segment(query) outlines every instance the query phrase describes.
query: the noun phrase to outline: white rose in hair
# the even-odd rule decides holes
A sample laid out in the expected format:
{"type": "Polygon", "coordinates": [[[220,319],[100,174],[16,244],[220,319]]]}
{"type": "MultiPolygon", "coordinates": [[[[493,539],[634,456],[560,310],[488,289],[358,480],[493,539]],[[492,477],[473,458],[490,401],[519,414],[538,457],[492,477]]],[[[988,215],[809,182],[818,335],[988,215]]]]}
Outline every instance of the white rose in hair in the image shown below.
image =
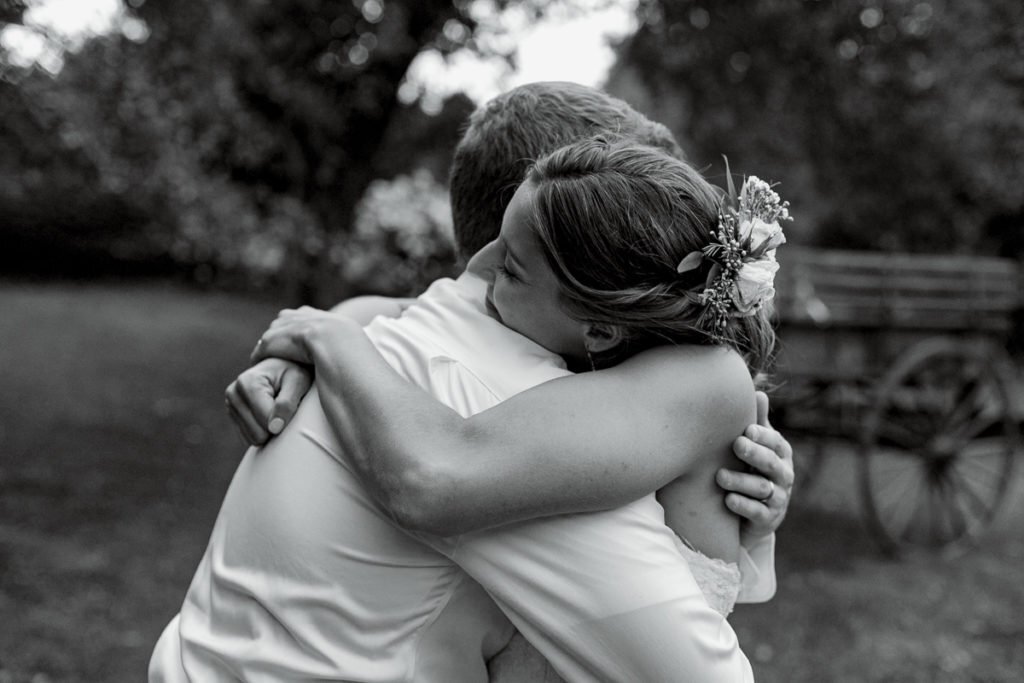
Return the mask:
{"type": "Polygon", "coordinates": [[[772,253],[772,258],[763,258],[746,263],[738,271],[733,297],[738,315],[743,316],[750,315],[766,302],[770,301],[774,296],[774,278],[779,266],[772,253]]]}
{"type": "Polygon", "coordinates": [[[740,234],[750,238],[750,250],[754,251],[763,247],[766,250],[773,250],[787,241],[777,220],[769,223],[757,217],[753,217],[744,222],[740,227],[740,234]]]}

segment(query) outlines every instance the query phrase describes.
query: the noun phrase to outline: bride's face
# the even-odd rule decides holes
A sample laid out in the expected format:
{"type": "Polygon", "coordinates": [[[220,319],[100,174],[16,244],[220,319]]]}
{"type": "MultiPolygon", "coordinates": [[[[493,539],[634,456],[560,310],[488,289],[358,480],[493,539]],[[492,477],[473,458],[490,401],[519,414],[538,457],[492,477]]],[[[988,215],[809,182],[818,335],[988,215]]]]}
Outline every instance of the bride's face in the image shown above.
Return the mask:
{"type": "Polygon", "coordinates": [[[488,309],[500,322],[553,352],[570,359],[585,358],[584,325],[568,316],[560,304],[557,277],[548,264],[530,221],[534,189],[531,183],[525,181],[517,190],[505,212],[500,236],[482,250],[478,258],[491,265],[487,298],[488,309]]]}

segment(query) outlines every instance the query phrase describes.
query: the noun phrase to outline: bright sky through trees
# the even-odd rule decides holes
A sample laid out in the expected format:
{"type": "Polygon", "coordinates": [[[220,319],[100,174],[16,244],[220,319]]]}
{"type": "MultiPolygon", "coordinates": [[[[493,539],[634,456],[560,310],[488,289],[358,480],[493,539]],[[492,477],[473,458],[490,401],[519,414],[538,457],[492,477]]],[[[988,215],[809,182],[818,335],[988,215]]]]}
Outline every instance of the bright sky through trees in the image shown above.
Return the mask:
{"type": "MultiPolygon", "coordinates": [[[[590,85],[601,85],[615,57],[608,42],[622,39],[637,29],[634,13],[636,0],[594,0],[574,3],[583,8],[569,11],[557,5],[539,22],[531,21],[524,10],[515,6],[499,14],[488,0],[477,0],[472,10],[483,23],[498,28],[478,37],[500,48],[502,43],[518,47],[516,67],[513,71],[500,59],[483,59],[467,50],[458,51],[446,60],[438,52],[426,51],[414,62],[400,96],[408,101],[421,94],[425,110],[437,109],[444,97],[460,90],[477,101],[483,101],[508,88],[522,83],[540,80],[568,80],[590,85]]],[[[10,52],[13,61],[24,66],[36,63],[53,74],[62,68],[64,50],[77,48],[91,36],[120,30],[131,40],[145,40],[148,33],[144,23],[125,15],[123,0],[33,0],[25,17],[25,26],[7,26],[0,34],[0,44],[10,52]]]]}

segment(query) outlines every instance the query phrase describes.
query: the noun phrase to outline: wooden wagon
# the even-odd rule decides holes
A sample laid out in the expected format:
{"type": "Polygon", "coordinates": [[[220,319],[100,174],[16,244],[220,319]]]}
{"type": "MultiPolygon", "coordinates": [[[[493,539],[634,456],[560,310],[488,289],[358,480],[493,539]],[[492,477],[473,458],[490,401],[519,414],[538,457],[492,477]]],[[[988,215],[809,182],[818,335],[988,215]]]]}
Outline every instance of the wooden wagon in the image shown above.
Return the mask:
{"type": "MultiPolygon", "coordinates": [[[[1019,386],[1015,368],[1005,353],[1005,340],[1022,302],[1020,269],[1014,261],[994,258],[818,250],[788,246],[780,250],[781,269],[776,283],[780,346],[773,404],[788,435],[810,437],[811,452],[830,449],[833,438],[855,443],[859,451],[861,493],[866,522],[887,550],[923,545],[939,546],[974,537],[989,525],[1007,496],[1020,434],[1019,386]]],[[[801,475],[813,475],[820,458],[803,463],[801,475]]]]}

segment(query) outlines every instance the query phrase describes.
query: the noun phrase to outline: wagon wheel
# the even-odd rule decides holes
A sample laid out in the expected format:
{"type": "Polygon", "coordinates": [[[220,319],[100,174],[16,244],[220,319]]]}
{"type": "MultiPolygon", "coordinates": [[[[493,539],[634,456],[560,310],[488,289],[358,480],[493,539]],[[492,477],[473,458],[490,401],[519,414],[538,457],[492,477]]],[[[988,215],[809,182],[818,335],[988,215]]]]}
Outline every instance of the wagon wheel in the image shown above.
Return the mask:
{"type": "Polygon", "coordinates": [[[862,486],[867,522],[889,552],[907,546],[939,546],[976,536],[991,522],[1006,495],[1011,476],[1019,429],[1012,414],[1010,389],[988,349],[970,347],[951,339],[937,338],[915,345],[900,356],[880,383],[874,406],[868,411],[862,430],[862,486]]]}

